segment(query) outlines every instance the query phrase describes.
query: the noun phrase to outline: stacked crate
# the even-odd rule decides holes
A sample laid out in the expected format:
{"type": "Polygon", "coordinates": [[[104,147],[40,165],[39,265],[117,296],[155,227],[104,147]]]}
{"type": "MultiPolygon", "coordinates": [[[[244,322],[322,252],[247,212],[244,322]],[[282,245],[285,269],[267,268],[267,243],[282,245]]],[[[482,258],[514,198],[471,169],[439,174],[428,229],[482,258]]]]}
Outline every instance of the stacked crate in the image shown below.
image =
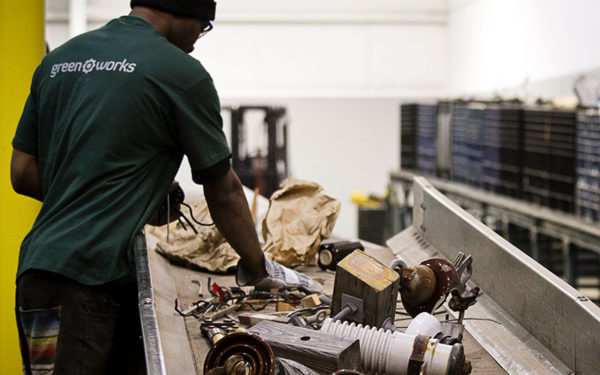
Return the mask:
{"type": "Polygon", "coordinates": [[[576,118],[575,112],[571,111],[548,110],[539,108],[525,110],[523,117],[523,190],[524,198],[536,203],[567,212],[574,212],[575,174],[575,140],[576,118]]]}
{"type": "Polygon", "coordinates": [[[465,183],[475,187],[482,187],[483,173],[483,151],[484,107],[479,104],[463,103],[455,103],[452,118],[452,162],[451,175],[453,180],[465,183]]]}
{"type": "Polygon", "coordinates": [[[437,123],[437,105],[420,104],[417,108],[417,170],[420,174],[432,176],[436,176],[436,145],[437,123]]]}
{"type": "Polygon", "coordinates": [[[484,114],[483,151],[483,188],[489,191],[514,197],[520,199],[522,186],[522,162],[521,158],[522,136],[522,109],[519,105],[497,104],[487,106],[484,114]]]}
{"type": "Polygon", "coordinates": [[[596,110],[588,113],[580,112],[577,116],[576,139],[576,190],[575,194],[576,200],[576,213],[580,216],[593,221],[600,221],[600,116],[596,110]]]}
{"type": "Polygon", "coordinates": [[[406,104],[401,106],[401,122],[400,126],[401,130],[401,150],[400,159],[401,169],[414,171],[416,167],[417,132],[416,128],[417,124],[417,104],[406,104]]]}
{"type": "Polygon", "coordinates": [[[436,175],[436,143],[437,121],[437,105],[433,104],[406,104],[401,106],[401,134],[402,138],[401,159],[402,168],[411,169],[415,170],[420,174],[434,176],[436,175]]]}

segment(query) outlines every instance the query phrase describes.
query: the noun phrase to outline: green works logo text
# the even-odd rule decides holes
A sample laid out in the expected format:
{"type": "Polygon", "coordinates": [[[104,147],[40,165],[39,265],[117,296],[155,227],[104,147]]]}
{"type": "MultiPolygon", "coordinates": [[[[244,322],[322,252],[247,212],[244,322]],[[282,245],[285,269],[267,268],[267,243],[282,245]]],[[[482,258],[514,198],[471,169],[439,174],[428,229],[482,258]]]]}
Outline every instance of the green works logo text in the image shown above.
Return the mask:
{"type": "Polygon", "coordinates": [[[66,62],[52,65],[50,77],[53,78],[60,73],[76,72],[80,72],[87,74],[95,70],[98,71],[114,71],[128,73],[134,72],[136,67],[136,63],[127,62],[127,58],[122,61],[97,61],[91,58],[83,62],[66,62]]]}

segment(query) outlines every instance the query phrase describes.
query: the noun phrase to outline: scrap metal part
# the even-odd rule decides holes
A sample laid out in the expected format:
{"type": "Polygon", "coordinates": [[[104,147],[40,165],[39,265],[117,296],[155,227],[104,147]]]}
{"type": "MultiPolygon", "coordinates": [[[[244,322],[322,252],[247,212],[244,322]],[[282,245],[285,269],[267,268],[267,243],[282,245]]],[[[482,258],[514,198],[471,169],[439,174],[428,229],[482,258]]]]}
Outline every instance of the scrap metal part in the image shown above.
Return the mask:
{"type": "Polygon", "coordinates": [[[209,375],[226,375],[233,374],[256,375],[274,375],[275,371],[275,366],[274,355],[268,343],[257,335],[246,332],[236,332],[227,335],[216,342],[207,355],[204,364],[204,374],[209,375]]]}

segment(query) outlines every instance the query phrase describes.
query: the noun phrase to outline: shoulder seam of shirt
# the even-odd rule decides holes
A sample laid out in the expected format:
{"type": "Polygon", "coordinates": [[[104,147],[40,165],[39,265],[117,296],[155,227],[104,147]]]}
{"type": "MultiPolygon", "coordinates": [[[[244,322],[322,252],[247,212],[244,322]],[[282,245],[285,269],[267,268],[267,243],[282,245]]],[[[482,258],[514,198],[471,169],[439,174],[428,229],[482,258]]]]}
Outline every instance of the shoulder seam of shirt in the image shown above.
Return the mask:
{"type": "Polygon", "coordinates": [[[208,80],[209,81],[211,80],[210,76],[206,75],[208,76],[202,78],[192,85],[186,89],[181,91],[180,94],[180,96],[185,94],[191,91],[201,84],[208,80]]]}

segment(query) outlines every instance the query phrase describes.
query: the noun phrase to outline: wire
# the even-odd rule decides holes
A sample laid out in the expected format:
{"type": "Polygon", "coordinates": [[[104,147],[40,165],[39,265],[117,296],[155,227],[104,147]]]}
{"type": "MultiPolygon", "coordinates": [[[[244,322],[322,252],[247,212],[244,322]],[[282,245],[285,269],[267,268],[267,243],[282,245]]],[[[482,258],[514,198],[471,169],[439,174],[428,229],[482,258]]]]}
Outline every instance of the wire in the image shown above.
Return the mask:
{"type": "MultiPolygon", "coordinates": [[[[185,215],[178,209],[177,208],[177,212],[181,215],[179,219],[183,218],[188,224],[194,232],[196,234],[198,234],[198,232],[196,229],[185,215]]],[[[182,224],[184,228],[184,230],[186,230],[185,225],[182,224]]],[[[180,222],[181,224],[181,221],[180,222]]]]}
{"type": "Polygon", "coordinates": [[[183,227],[184,231],[187,231],[187,228],[185,224],[181,219],[181,217],[177,219],[177,220],[182,227],[183,227]]]}
{"type": "Polygon", "coordinates": [[[325,310],[330,309],[330,306],[318,306],[314,307],[310,307],[297,310],[290,312],[286,315],[287,319],[297,315],[303,314],[307,312],[313,313],[317,312],[321,310],[325,310]]]}
{"type": "MultiPolygon", "coordinates": [[[[495,323],[499,325],[502,325],[502,323],[497,321],[493,319],[487,318],[477,318],[471,317],[473,318],[463,318],[463,322],[465,320],[470,320],[485,321],[489,321],[495,323]]],[[[444,320],[440,322],[454,322],[459,320],[457,319],[450,319],[448,320],[444,320]]]]}
{"type": "Polygon", "coordinates": [[[201,309],[205,310],[206,307],[210,305],[210,303],[206,301],[202,301],[202,300],[195,303],[194,302],[195,308],[195,309],[190,311],[189,313],[186,313],[181,310],[179,306],[178,298],[175,298],[175,311],[180,315],[185,317],[189,316],[193,316],[197,318],[200,318],[194,313],[196,312],[200,312],[201,309]],[[203,305],[202,307],[200,306],[203,305]]]}
{"type": "MultiPolygon", "coordinates": [[[[189,204],[182,202],[181,203],[181,204],[187,207],[190,213],[190,215],[193,221],[199,225],[204,226],[211,226],[215,225],[214,222],[209,224],[210,223],[203,223],[195,219],[192,208],[189,204]]],[[[183,216],[183,213],[182,214],[183,216]]]]}
{"type": "Polygon", "coordinates": [[[244,309],[243,308],[247,306],[251,308],[254,311],[261,311],[265,309],[268,305],[279,302],[280,301],[274,300],[268,300],[264,305],[257,307],[255,307],[252,303],[246,302],[242,302],[236,310],[236,311],[240,311],[244,309]]]}
{"type": "MultiPolygon", "coordinates": [[[[440,315],[448,312],[447,311],[445,308],[443,310],[439,310],[439,309],[433,312],[431,315],[440,315]]],[[[400,310],[396,310],[395,313],[399,315],[404,315],[408,316],[411,315],[406,312],[407,311],[400,310]]]]}

